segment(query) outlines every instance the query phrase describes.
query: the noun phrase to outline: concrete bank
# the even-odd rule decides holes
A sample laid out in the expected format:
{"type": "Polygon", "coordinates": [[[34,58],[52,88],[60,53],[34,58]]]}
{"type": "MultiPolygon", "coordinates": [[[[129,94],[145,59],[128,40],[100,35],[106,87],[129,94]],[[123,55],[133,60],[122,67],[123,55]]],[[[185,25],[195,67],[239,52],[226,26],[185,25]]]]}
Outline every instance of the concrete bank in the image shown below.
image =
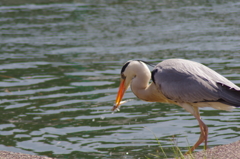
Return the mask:
{"type": "MultiPolygon", "coordinates": [[[[240,159],[240,140],[233,143],[225,145],[218,146],[208,149],[204,151],[197,152],[192,154],[192,156],[185,156],[185,159],[225,159],[240,159]]],[[[28,154],[18,153],[6,151],[0,151],[0,159],[55,159],[49,157],[32,155],[28,154]]]]}
{"type": "Polygon", "coordinates": [[[53,158],[52,158],[44,156],[39,156],[27,154],[19,153],[12,152],[6,151],[0,151],[0,159],[55,159],[53,158]]]}
{"type": "MultiPolygon", "coordinates": [[[[209,149],[208,149],[204,151],[200,151],[193,154],[192,155],[194,159],[240,159],[240,140],[226,145],[217,146],[209,149]]],[[[187,157],[186,155],[186,159],[190,159],[193,158],[189,156],[187,157]]]]}

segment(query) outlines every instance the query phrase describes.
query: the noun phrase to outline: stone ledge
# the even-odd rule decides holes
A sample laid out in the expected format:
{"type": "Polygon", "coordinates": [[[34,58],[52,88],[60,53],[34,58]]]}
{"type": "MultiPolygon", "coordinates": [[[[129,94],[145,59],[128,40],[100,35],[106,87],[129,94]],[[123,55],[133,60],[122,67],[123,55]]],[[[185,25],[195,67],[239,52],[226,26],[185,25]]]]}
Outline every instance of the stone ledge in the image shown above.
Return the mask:
{"type": "Polygon", "coordinates": [[[5,151],[0,151],[0,159],[55,159],[53,158],[52,158],[44,156],[39,156],[27,154],[13,152],[5,151]]]}
{"type": "Polygon", "coordinates": [[[217,146],[209,149],[197,152],[192,154],[193,157],[189,156],[189,155],[184,157],[187,159],[220,159],[240,159],[240,140],[238,141],[236,141],[236,142],[224,145],[217,146]]]}
{"type": "MultiPolygon", "coordinates": [[[[225,145],[218,146],[205,150],[194,153],[190,156],[190,155],[185,156],[185,159],[240,159],[240,140],[226,145],[225,145]]],[[[0,159],[57,159],[44,156],[39,156],[27,154],[13,152],[5,151],[0,151],[0,159]]]]}

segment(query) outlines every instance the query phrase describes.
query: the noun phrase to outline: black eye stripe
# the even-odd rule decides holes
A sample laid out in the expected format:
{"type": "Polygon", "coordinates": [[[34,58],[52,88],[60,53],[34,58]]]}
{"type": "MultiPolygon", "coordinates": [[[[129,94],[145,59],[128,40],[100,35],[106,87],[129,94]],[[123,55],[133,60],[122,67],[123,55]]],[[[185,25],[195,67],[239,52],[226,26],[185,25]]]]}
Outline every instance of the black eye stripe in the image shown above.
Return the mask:
{"type": "Polygon", "coordinates": [[[127,66],[128,66],[130,62],[128,62],[124,64],[121,70],[121,75],[125,70],[127,66]]]}

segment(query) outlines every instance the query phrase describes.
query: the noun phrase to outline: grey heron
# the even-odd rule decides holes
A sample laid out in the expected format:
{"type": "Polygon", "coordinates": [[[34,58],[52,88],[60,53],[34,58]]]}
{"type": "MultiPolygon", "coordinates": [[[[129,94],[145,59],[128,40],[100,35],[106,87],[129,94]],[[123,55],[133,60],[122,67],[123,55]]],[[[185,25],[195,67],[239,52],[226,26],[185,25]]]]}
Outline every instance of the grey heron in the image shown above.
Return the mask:
{"type": "Polygon", "coordinates": [[[240,88],[236,85],[218,73],[206,66],[200,63],[183,59],[168,59],[157,64],[151,73],[144,61],[136,60],[131,60],[124,64],[121,70],[121,81],[115,103],[112,109],[113,111],[118,108],[125,92],[129,86],[130,86],[133,93],[142,100],[152,102],[160,102],[176,104],[192,114],[197,120],[199,124],[201,133],[198,140],[188,152],[192,152],[196,148],[202,143],[204,142],[206,150],[207,146],[208,128],[200,118],[199,107],[210,107],[221,110],[230,110],[236,107],[240,107],[240,88]],[[152,82],[150,83],[151,78],[152,82]]]}

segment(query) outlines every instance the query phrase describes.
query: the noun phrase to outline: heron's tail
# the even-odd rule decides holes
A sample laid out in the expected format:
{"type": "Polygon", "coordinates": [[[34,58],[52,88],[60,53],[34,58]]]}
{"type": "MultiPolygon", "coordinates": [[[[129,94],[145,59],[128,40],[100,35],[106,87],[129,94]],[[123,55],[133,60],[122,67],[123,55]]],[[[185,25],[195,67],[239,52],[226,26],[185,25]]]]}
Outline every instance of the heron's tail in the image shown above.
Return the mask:
{"type": "Polygon", "coordinates": [[[237,107],[240,107],[240,88],[238,89],[233,88],[221,83],[217,83],[218,86],[221,90],[219,96],[220,94],[220,97],[223,101],[223,103],[237,107]]]}

